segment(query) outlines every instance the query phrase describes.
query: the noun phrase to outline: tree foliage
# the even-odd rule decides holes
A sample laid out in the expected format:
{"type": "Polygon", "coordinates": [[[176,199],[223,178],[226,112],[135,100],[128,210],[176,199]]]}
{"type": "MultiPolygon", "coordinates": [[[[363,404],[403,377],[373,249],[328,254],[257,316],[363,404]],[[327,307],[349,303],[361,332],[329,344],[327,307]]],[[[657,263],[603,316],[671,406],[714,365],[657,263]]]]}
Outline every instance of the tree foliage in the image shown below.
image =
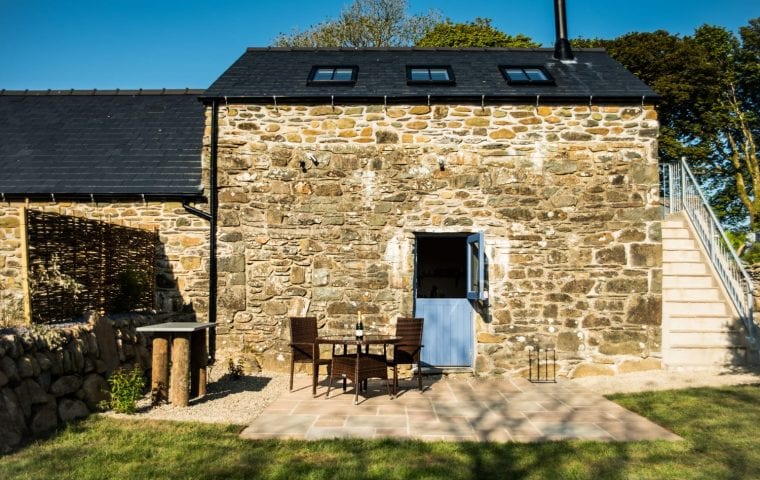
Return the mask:
{"type": "Polygon", "coordinates": [[[440,13],[431,10],[427,14],[407,15],[408,0],[354,0],[353,3],[344,8],[338,18],[327,20],[301,32],[295,31],[290,34],[278,34],[272,45],[279,47],[389,47],[414,45],[429,30],[441,21],[440,13]]]}
{"type": "Polygon", "coordinates": [[[478,17],[473,21],[466,23],[452,23],[450,19],[436,25],[423,36],[415,45],[422,47],[452,47],[456,48],[467,47],[500,47],[523,48],[533,48],[541,46],[529,37],[522,34],[511,36],[491,26],[491,19],[478,17]]]}
{"type": "Polygon", "coordinates": [[[659,153],[662,161],[670,161],[686,155],[711,198],[711,204],[726,225],[735,226],[743,224],[755,231],[760,230],[760,170],[757,146],[760,136],[760,18],[756,18],[740,29],[738,36],[722,27],[703,25],[690,36],[677,36],[662,30],[644,33],[633,32],[612,40],[578,39],[572,42],[575,47],[604,47],[612,57],[619,61],[662,96],[659,111],[661,126],[659,141],[659,153]]]}

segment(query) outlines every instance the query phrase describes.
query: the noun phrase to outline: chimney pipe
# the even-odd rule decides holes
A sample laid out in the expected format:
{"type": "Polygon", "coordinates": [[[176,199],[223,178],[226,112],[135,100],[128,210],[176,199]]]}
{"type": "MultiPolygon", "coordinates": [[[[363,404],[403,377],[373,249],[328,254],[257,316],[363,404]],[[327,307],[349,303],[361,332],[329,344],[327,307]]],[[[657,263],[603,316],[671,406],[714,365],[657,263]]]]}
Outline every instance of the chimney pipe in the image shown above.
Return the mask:
{"type": "Polygon", "coordinates": [[[567,33],[566,9],[564,0],[554,0],[555,22],[556,41],[555,44],[554,58],[563,61],[569,61],[574,59],[567,33]]]}

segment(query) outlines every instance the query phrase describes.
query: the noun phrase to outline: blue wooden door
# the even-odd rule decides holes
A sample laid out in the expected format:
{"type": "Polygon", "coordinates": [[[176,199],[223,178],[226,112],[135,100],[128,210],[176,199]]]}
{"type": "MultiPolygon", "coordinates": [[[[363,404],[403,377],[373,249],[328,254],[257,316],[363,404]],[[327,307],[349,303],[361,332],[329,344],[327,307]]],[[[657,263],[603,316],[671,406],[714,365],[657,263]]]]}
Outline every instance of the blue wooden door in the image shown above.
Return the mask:
{"type": "Polygon", "coordinates": [[[468,298],[416,298],[415,316],[424,318],[422,361],[423,365],[442,367],[467,367],[472,366],[474,340],[473,342],[472,306],[468,298]]]}
{"type": "Polygon", "coordinates": [[[439,367],[471,367],[474,359],[474,330],[473,323],[474,313],[473,302],[482,301],[484,280],[483,271],[484,262],[482,233],[462,234],[418,234],[415,252],[415,316],[424,318],[422,361],[424,365],[439,367]]]}

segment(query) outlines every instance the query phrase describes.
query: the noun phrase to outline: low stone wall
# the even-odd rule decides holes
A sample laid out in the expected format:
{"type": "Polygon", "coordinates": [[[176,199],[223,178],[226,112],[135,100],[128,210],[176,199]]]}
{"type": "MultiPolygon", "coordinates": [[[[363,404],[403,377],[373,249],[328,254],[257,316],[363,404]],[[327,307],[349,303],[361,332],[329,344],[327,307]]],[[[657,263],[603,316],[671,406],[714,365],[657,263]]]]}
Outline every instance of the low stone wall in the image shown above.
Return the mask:
{"type": "Polygon", "coordinates": [[[9,329],[0,334],[0,453],[8,451],[29,436],[43,433],[72,420],[84,417],[97,410],[98,403],[107,398],[108,385],[106,379],[118,367],[131,367],[138,363],[145,371],[151,366],[147,338],[135,331],[136,327],[161,320],[158,316],[131,314],[112,318],[92,316],[89,322],[65,327],[40,327],[9,329]]]}

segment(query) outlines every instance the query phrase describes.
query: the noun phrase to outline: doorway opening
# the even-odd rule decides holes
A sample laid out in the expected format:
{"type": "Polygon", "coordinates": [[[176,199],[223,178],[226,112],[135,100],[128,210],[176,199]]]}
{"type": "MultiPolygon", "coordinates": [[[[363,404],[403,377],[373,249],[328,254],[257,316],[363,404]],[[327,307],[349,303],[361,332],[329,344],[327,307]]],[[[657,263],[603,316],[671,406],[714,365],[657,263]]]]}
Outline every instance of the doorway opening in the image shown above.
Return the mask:
{"type": "Polygon", "coordinates": [[[466,274],[467,264],[465,252],[466,246],[466,236],[420,236],[417,240],[417,298],[467,298],[466,274]]]}

